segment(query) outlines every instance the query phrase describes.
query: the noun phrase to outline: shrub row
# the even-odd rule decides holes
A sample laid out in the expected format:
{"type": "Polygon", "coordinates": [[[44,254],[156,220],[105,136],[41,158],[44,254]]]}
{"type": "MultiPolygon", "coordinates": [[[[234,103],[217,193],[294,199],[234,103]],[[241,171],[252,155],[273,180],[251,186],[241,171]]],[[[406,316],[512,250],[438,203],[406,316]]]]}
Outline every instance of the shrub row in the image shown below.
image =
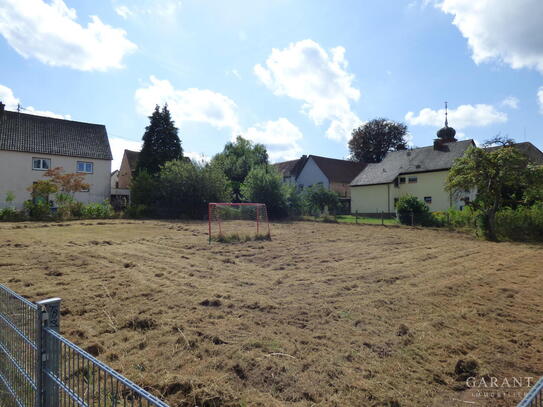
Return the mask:
{"type": "Polygon", "coordinates": [[[56,208],[52,207],[51,203],[44,201],[33,202],[31,201],[25,201],[23,210],[17,210],[13,208],[8,208],[0,209],[0,221],[25,221],[29,220],[38,221],[59,220],[82,219],[103,219],[115,217],[115,213],[109,202],[99,203],[92,203],[85,205],[80,202],[72,201],[56,208]]]}

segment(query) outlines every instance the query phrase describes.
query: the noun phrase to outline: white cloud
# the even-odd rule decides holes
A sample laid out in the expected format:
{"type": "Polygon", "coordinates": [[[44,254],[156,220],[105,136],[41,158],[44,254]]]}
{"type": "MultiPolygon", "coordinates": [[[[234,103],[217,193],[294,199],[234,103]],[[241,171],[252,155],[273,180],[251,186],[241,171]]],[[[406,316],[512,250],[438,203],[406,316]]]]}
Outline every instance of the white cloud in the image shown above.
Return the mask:
{"type": "Polygon", "coordinates": [[[120,167],[124,152],[125,149],[135,151],[140,151],[142,146],[142,141],[137,141],[125,139],[118,137],[110,137],[109,139],[111,151],[113,156],[112,167],[111,166],[112,171],[119,169],[120,167]]]}
{"type": "Polygon", "coordinates": [[[49,4],[42,0],[3,0],[0,10],[0,34],[4,36],[10,46],[14,48],[23,58],[35,58],[41,62],[53,66],[64,66],[83,71],[104,71],[111,68],[123,68],[122,59],[128,54],[136,50],[137,46],[127,39],[125,31],[105,24],[96,16],[90,16],[90,21],[85,28],[76,21],[77,17],[76,10],[67,6],[63,0],[52,0],[49,4]]]}
{"type": "Polygon", "coordinates": [[[201,153],[193,152],[184,152],[184,156],[189,157],[192,161],[196,161],[198,163],[208,163],[211,159],[212,158],[201,153]]]}
{"type": "Polygon", "coordinates": [[[302,149],[297,142],[302,139],[303,135],[299,128],[293,124],[286,118],[280,118],[275,121],[269,121],[257,124],[246,131],[243,136],[249,140],[266,145],[270,159],[273,161],[294,159],[299,157],[302,153],[302,149]]]}
{"type": "Polygon", "coordinates": [[[543,16],[543,2],[539,0],[519,0],[511,1],[481,0],[444,0],[435,5],[446,13],[454,15],[453,23],[467,40],[472,52],[472,58],[477,64],[494,60],[501,61],[515,69],[524,68],[534,68],[543,73],[543,30],[541,30],[541,16],[543,16]]]}
{"type": "Polygon", "coordinates": [[[273,49],[264,65],[256,64],[253,71],[263,84],[279,96],[283,95],[298,100],[303,101],[302,110],[315,124],[320,125],[325,121],[330,121],[330,125],[326,133],[327,137],[337,140],[349,140],[353,128],[361,124],[361,120],[352,112],[350,102],[359,100],[360,92],[352,84],[355,76],[347,71],[348,62],[345,58],[345,49],[341,47],[332,48],[328,53],[317,43],[309,39],[290,44],[283,50],[273,49]]]}
{"type": "Polygon", "coordinates": [[[170,81],[158,79],[151,75],[149,85],[136,90],[135,94],[136,108],[139,113],[146,116],[150,115],[157,104],[162,106],[165,102],[178,126],[188,121],[206,123],[220,129],[225,128],[231,128],[233,133],[239,132],[239,127],[237,111],[237,106],[230,98],[214,91],[203,89],[191,88],[184,90],[178,90],[174,88],[170,81]]]}
{"type": "Polygon", "coordinates": [[[128,19],[132,17],[156,17],[173,20],[181,8],[182,2],[179,0],[163,0],[159,1],[155,0],[131,0],[129,1],[114,1],[114,9],[116,13],[124,19],[128,19]]]}
{"type": "Polygon", "coordinates": [[[518,109],[519,105],[519,100],[517,97],[511,96],[506,97],[501,103],[504,106],[514,109],[518,109]]]}
{"type": "Polygon", "coordinates": [[[7,110],[15,111],[18,107],[18,105],[22,105],[22,112],[31,114],[41,116],[70,120],[72,116],[59,114],[49,111],[39,110],[31,106],[23,106],[21,100],[15,96],[12,90],[4,85],[0,85],[0,99],[5,105],[7,110]]]}
{"type": "MultiPolygon", "coordinates": [[[[135,95],[136,109],[142,116],[149,116],[157,104],[162,105],[166,103],[178,127],[185,122],[196,122],[208,124],[218,129],[229,129],[233,139],[240,134],[252,141],[266,145],[271,160],[296,158],[302,153],[301,147],[297,143],[303,136],[300,130],[286,118],[256,124],[244,131],[239,123],[238,108],[234,101],[222,94],[210,90],[190,88],[183,90],[175,89],[169,80],[161,80],[151,75],[149,84],[136,90],[135,95]]],[[[197,153],[186,153],[186,155],[199,161],[209,159],[197,153]]]]}
{"type": "Polygon", "coordinates": [[[125,19],[128,19],[133,13],[127,6],[123,5],[120,6],[116,7],[115,6],[115,11],[117,14],[125,19]]]}
{"type": "MultiPolygon", "coordinates": [[[[507,114],[503,112],[498,111],[494,106],[485,104],[469,105],[459,105],[457,109],[449,109],[448,114],[449,124],[456,129],[461,129],[474,126],[481,127],[499,123],[505,123],[508,119],[507,114]]],[[[405,116],[405,120],[411,125],[422,125],[439,127],[444,125],[445,109],[433,110],[429,108],[424,108],[416,115],[412,112],[408,112],[405,116]]]]}
{"type": "Polygon", "coordinates": [[[540,111],[541,114],[543,114],[543,86],[541,86],[538,90],[537,94],[540,111]]]}

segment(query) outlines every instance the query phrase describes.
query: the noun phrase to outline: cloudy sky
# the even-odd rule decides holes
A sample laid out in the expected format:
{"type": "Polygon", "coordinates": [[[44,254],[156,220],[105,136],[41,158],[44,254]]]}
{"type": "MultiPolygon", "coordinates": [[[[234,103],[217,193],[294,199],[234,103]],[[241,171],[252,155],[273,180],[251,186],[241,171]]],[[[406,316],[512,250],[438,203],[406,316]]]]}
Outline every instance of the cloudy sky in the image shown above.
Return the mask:
{"type": "Polygon", "coordinates": [[[304,153],[341,158],[348,156],[346,144],[353,128],[372,118],[383,117],[407,123],[413,146],[429,145],[443,121],[443,101],[449,101],[449,121],[462,137],[483,141],[500,133],[521,141],[529,140],[543,149],[543,32],[541,28],[542,0],[393,0],[95,0],[0,0],[0,98],[11,111],[20,103],[27,112],[107,125],[117,168],[123,148],[137,149],[154,104],[168,103],[177,124],[184,149],[192,157],[211,157],[238,133],[266,145],[273,161],[295,158],[304,153]]]}

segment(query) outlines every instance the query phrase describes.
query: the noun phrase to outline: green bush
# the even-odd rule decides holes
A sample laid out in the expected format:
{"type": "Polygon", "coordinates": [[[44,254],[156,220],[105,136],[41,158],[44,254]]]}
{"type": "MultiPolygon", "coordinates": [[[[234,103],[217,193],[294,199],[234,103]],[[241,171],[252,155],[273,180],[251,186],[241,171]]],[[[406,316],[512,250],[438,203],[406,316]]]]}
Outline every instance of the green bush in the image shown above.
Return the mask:
{"type": "Polygon", "coordinates": [[[46,220],[50,220],[52,217],[52,213],[51,206],[50,202],[43,199],[37,199],[35,202],[28,200],[24,202],[24,208],[26,212],[31,220],[37,220],[41,221],[46,220]]]}
{"type": "Polygon", "coordinates": [[[282,181],[281,175],[271,166],[265,165],[251,169],[240,188],[243,199],[249,202],[260,203],[266,204],[268,215],[272,218],[278,219],[287,217],[289,213],[287,198],[288,188],[282,181]]]}
{"type": "Polygon", "coordinates": [[[22,211],[18,211],[13,208],[3,208],[5,209],[0,209],[0,221],[22,221],[26,219],[25,213],[22,211]]]}
{"type": "Polygon", "coordinates": [[[425,203],[414,196],[410,195],[406,195],[401,197],[400,197],[396,205],[396,209],[400,223],[408,225],[411,225],[412,221],[415,225],[430,226],[439,226],[439,219],[434,217],[430,212],[429,208],[425,203]]]}
{"type": "Polygon", "coordinates": [[[496,215],[497,236],[501,239],[519,241],[543,241],[543,203],[540,202],[530,207],[520,206],[515,209],[506,208],[500,211],[496,215]]]}
{"type": "Polygon", "coordinates": [[[107,201],[103,203],[90,203],[82,207],[82,217],[88,219],[103,219],[112,218],[115,214],[113,209],[111,205],[107,201]]]}
{"type": "Polygon", "coordinates": [[[125,214],[126,217],[136,219],[140,219],[148,216],[148,209],[146,205],[140,204],[132,204],[126,209],[125,214]]]}
{"type": "Polygon", "coordinates": [[[335,213],[339,209],[340,203],[338,194],[325,188],[322,184],[316,184],[306,189],[303,193],[303,199],[304,213],[308,215],[319,216],[327,210],[330,213],[335,213]]]}

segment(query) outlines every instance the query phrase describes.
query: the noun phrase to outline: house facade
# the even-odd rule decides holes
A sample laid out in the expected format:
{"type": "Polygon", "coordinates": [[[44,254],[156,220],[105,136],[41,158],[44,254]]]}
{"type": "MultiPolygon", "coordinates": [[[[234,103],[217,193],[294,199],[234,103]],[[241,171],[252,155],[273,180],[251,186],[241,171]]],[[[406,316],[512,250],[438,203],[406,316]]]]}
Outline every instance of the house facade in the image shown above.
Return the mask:
{"type": "Polygon", "coordinates": [[[112,156],[105,126],[46,117],[4,110],[4,105],[0,103],[0,202],[5,203],[6,194],[11,191],[16,199],[10,204],[20,209],[25,201],[31,199],[28,189],[34,182],[47,179],[42,176],[48,168],[62,167],[65,173],[84,173],[86,182],[90,185],[88,191],[75,193],[75,199],[83,203],[102,202],[110,197],[111,183],[111,164],[112,156]]]}
{"type": "Polygon", "coordinates": [[[351,212],[369,215],[384,213],[389,216],[395,216],[395,204],[400,197],[406,195],[412,195],[425,202],[429,207],[431,211],[445,211],[451,208],[461,209],[471,200],[475,198],[475,191],[462,191],[453,194],[445,190],[446,180],[449,171],[457,158],[462,157],[468,148],[475,145],[472,140],[457,141],[437,139],[433,146],[399,151],[390,152],[380,163],[370,164],[351,182],[351,212]]]}

